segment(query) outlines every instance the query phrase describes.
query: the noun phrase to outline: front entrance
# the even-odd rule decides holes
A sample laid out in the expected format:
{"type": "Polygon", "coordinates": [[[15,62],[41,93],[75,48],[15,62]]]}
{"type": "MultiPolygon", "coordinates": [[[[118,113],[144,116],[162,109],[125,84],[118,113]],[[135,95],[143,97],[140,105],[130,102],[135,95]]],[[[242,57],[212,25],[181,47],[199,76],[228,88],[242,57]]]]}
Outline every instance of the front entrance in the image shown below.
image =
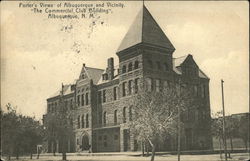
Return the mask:
{"type": "Polygon", "coordinates": [[[82,151],[89,150],[90,146],[89,142],[89,138],[87,134],[85,134],[82,138],[82,151]]]}
{"type": "Polygon", "coordinates": [[[124,133],[124,151],[126,151],[130,150],[130,133],[128,129],[125,129],[123,135],[124,133]]]}

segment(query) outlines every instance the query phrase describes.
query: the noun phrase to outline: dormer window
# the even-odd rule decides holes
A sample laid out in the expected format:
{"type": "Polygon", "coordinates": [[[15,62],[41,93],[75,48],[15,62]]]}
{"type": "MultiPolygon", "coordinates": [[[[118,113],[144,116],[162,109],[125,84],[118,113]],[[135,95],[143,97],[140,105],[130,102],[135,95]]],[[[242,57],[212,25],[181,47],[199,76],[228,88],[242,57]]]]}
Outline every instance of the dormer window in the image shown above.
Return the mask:
{"type": "Polygon", "coordinates": [[[102,75],[102,79],[104,80],[108,80],[108,74],[106,73],[102,75]]]}
{"type": "Polygon", "coordinates": [[[85,74],[82,74],[81,77],[83,79],[85,79],[85,74]]]}

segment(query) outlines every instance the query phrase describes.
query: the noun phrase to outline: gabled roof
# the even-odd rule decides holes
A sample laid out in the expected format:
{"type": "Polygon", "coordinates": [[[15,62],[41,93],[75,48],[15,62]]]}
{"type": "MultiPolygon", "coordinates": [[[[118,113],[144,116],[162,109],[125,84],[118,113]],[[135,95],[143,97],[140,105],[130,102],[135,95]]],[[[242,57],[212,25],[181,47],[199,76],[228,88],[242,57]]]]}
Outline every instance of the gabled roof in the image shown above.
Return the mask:
{"type": "MultiPolygon", "coordinates": [[[[72,93],[75,91],[71,90],[71,84],[66,84],[68,85],[63,85],[63,90],[63,95],[67,95],[72,93]]],[[[61,95],[61,91],[62,89],[59,90],[55,93],[48,98],[51,98],[56,97],[60,95],[61,95]]]]}
{"type": "Polygon", "coordinates": [[[102,69],[95,68],[83,66],[81,73],[82,75],[82,73],[86,73],[87,77],[90,79],[92,79],[94,84],[97,84],[99,80],[102,76],[102,74],[104,70],[102,69]]]}
{"type": "Polygon", "coordinates": [[[122,41],[117,51],[118,52],[119,52],[125,49],[140,43],[144,43],[162,47],[167,48],[172,50],[176,50],[172,44],[165,34],[164,33],[145,6],[143,4],[143,7],[136,17],[122,41]]]}
{"type": "MultiPolygon", "coordinates": [[[[193,56],[189,54],[181,57],[175,58],[173,58],[173,70],[178,74],[182,74],[182,71],[180,66],[181,66],[188,57],[192,57],[193,56]]],[[[200,69],[198,69],[198,75],[200,78],[204,78],[209,79],[209,77],[200,69]]],[[[193,61],[195,62],[194,59],[193,61]]]]}

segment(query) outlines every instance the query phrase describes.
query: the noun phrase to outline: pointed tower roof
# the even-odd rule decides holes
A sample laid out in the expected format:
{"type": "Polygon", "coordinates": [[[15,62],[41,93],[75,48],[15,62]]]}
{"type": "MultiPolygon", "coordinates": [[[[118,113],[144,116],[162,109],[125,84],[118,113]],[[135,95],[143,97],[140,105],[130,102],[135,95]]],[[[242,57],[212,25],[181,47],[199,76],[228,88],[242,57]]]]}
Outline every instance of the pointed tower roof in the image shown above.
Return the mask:
{"type": "Polygon", "coordinates": [[[134,21],[130,27],[127,33],[123,39],[117,51],[118,52],[135,45],[141,43],[149,44],[162,47],[167,48],[171,50],[175,50],[176,49],[174,47],[170,41],[164,33],[145,6],[143,4],[143,7],[136,17],[134,21]]]}

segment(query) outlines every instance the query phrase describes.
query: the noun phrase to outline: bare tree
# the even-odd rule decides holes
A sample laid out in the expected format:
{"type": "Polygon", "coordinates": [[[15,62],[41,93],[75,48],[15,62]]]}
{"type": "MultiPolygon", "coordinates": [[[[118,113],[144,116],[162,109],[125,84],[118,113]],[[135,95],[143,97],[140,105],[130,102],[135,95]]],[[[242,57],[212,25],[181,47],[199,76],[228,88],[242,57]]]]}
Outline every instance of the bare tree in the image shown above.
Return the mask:
{"type": "Polygon", "coordinates": [[[130,127],[131,131],[135,136],[139,140],[143,142],[149,142],[152,149],[151,161],[154,161],[157,140],[161,139],[162,140],[166,135],[170,135],[177,134],[177,130],[178,112],[178,108],[182,113],[188,105],[189,107],[197,105],[194,101],[190,96],[186,90],[180,91],[180,88],[173,87],[169,87],[161,90],[155,90],[151,91],[145,90],[140,90],[138,94],[134,96],[132,102],[134,110],[134,114],[133,121],[130,122],[130,127]]]}

